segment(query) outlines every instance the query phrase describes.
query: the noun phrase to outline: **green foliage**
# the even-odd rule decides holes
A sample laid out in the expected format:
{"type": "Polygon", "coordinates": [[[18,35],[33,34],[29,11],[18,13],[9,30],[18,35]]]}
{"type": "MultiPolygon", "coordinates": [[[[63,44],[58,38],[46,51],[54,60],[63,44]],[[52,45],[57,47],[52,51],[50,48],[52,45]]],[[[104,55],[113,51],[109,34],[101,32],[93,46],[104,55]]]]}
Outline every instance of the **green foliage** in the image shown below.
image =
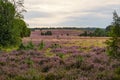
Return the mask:
{"type": "Polygon", "coordinates": [[[30,50],[34,49],[34,45],[31,40],[30,43],[29,41],[27,45],[23,45],[25,44],[21,43],[21,45],[20,45],[18,50],[30,50]]]}
{"type": "Polygon", "coordinates": [[[43,32],[45,33],[41,32],[41,35],[47,35],[45,36],[49,35],[48,36],[52,35],[52,32],[50,31],[46,31],[48,32],[43,32]]]}
{"type": "Polygon", "coordinates": [[[8,1],[6,1],[0,0],[0,9],[1,7],[0,12],[0,43],[3,47],[7,46],[8,47],[11,45],[18,45],[19,44],[21,40],[19,36],[18,37],[18,33],[17,35],[16,33],[13,26],[14,21],[14,17],[15,13],[16,12],[13,4],[12,4],[8,1]]]}
{"type": "Polygon", "coordinates": [[[30,43],[29,41],[26,47],[28,51],[29,50],[34,49],[34,46],[31,40],[30,43]]]}
{"type": "Polygon", "coordinates": [[[19,50],[26,50],[26,48],[22,42],[20,46],[19,45],[19,50]]]}
{"type": "Polygon", "coordinates": [[[44,44],[43,39],[39,44],[39,50],[42,50],[45,46],[45,42],[44,44]]]}
{"type": "Polygon", "coordinates": [[[83,31],[85,32],[79,35],[80,36],[88,36],[92,37],[93,36],[98,37],[102,37],[107,36],[107,34],[105,30],[100,28],[96,28],[93,32],[87,31],[83,31]]]}
{"type": "Polygon", "coordinates": [[[76,58],[76,61],[79,62],[83,62],[84,60],[85,59],[81,56],[79,54],[76,58]]]}
{"type": "Polygon", "coordinates": [[[45,80],[56,80],[56,77],[54,73],[48,73],[46,77],[45,76],[45,80]]]}
{"type": "Polygon", "coordinates": [[[94,32],[93,35],[97,37],[102,37],[106,36],[106,33],[104,29],[97,28],[94,32]]]}
{"type": "Polygon", "coordinates": [[[89,36],[87,31],[84,31],[85,32],[79,35],[81,36],[89,36]]]}
{"type": "Polygon", "coordinates": [[[20,30],[18,31],[17,32],[21,38],[30,36],[31,32],[29,28],[27,28],[27,24],[23,21],[25,20],[19,19],[15,19],[14,22],[14,26],[15,30],[20,30]],[[16,28],[16,26],[17,26],[17,27],[16,28]]]}
{"type": "MultiPolygon", "coordinates": [[[[19,17],[18,18],[17,14],[21,14],[23,12],[18,13],[17,9],[16,8],[17,6],[13,4],[13,3],[8,0],[0,0],[0,44],[2,47],[6,47],[15,46],[15,47],[20,45],[22,41],[21,37],[24,37],[29,36],[30,32],[30,31],[26,26],[25,22],[19,17]],[[20,34],[25,33],[22,35],[20,34]]],[[[21,2],[21,5],[19,3],[19,7],[20,6],[23,6],[21,2]]],[[[20,2],[16,2],[16,4],[18,3],[20,2]]],[[[22,0],[18,0],[20,1],[22,0]]]]}
{"type": "Polygon", "coordinates": [[[120,16],[119,18],[116,12],[113,13],[113,17],[114,23],[113,21],[112,25],[113,26],[109,33],[111,34],[109,34],[112,38],[107,41],[106,42],[107,46],[108,44],[107,49],[108,55],[110,55],[112,57],[116,58],[120,58],[120,16]]]}
{"type": "Polygon", "coordinates": [[[35,63],[30,59],[32,58],[27,58],[25,61],[25,63],[29,65],[30,66],[31,66],[35,63]]]}
{"type": "Polygon", "coordinates": [[[79,54],[76,58],[76,66],[78,69],[81,65],[81,64],[84,60],[85,59],[81,56],[79,54]]]}
{"type": "Polygon", "coordinates": [[[59,58],[64,58],[64,55],[66,54],[61,53],[57,53],[57,56],[61,57],[59,58]]]}
{"type": "Polygon", "coordinates": [[[115,72],[114,75],[113,80],[120,80],[120,67],[116,68],[114,72],[115,72]]]}
{"type": "Polygon", "coordinates": [[[112,30],[113,26],[114,25],[109,25],[108,27],[107,25],[105,32],[106,30],[106,35],[109,36],[110,36],[110,31],[112,30]]]}
{"type": "Polygon", "coordinates": [[[115,69],[115,73],[119,75],[120,75],[120,67],[119,67],[115,69]]]}

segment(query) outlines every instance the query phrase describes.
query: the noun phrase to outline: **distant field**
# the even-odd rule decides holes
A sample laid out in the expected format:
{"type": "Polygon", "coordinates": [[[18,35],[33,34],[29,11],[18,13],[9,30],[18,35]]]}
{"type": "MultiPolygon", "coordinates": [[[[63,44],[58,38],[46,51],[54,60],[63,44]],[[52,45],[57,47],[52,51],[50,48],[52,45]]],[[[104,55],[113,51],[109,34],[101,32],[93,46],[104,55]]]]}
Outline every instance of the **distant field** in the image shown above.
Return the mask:
{"type": "Polygon", "coordinates": [[[50,44],[54,43],[61,44],[63,46],[80,46],[87,47],[85,46],[89,47],[92,46],[105,47],[105,43],[104,42],[109,38],[107,37],[83,37],[77,36],[83,32],[80,30],[51,30],[52,34],[52,36],[43,36],[42,37],[41,32],[45,32],[45,30],[43,31],[39,30],[41,31],[37,30],[39,31],[34,31],[32,32],[30,37],[28,38],[24,38],[23,41],[25,43],[29,42],[30,41],[31,41],[35,44],[37,45],[38,44],[43,40],[45,43],[49,45],[50,44]],[[70,35],[65,35],[68,34],[70,35]]]}

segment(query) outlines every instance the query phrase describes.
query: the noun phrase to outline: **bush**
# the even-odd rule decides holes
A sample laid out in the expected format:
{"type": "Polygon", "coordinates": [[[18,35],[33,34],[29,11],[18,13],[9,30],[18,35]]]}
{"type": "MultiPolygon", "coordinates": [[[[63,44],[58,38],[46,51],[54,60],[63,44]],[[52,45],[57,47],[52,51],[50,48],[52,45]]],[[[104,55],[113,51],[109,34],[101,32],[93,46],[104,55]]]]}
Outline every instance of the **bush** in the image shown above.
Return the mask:
{"type": "Polygon", "coordinates": [[[48,32],[41,32],[41,35],[47,35],[45,36],[50,35],[48,36],[52,35],[52,32],[51,31],[46,31],[48,32]]]}
{"type": "Polygon", "coordinates": [[[63,53],[57,53],[57,57],[58,55],[61,59],[62,57],[63,59],[64,55],[63,53]]]}
{"type": "Polygon", "coordinates": [[[30,66],[31,66],[35,63],[29,58],[28,57],[25,61],[25,63],[29,65],[30,66]]]}
{"type": "Polygon", "coordinates": [[[45,76],[41,74],[34,69],[32,69],[28,70],[29,71],[25,74],[23,75],[18,75],[12,78],[10,77],[6,79],[9,80],[45,80],[45,76]]]}
{"type": "Polygon", "coordinates": [[[56,80],[56,77],[54,73],[48,73],[45,79],[46,80],[56,80]]]}
{"type": "Polygon", "coordinates": [[[81,65],[81,64],[84,60],[85,59],[81,56],[79,54],[76,58],[76,66],[78,69],[81,65]]]}
{"type": "Polygon", "coordinates": [[[31,40],[30,43],[29,41],[26,47],[28,50],[33,49],[34,49],[34,45],[33,44],[31,40]]]}
{"type": "Polygon", "coordinates": [[[39,45],[39,48],[37,49],[41,50],[45,47],[45,43],[42,41],[44,40],[42,40],[39,45]]]}
{"type": "Polygon", "coordinates": [[[120,67],[119,67],[115,69],[115,71],[114,75],[113,80],[120,80],[120,67]]]}
{"type": "Polygon", "coordinates": [[[20,44],[22,45],[20,45],[18,50],[26,50],[26,45],[25,47],[23,43],[20,44]]]}
{"type": "Polygon", "coordinates": [[[34,46],[31,40],[30,43],[29,41],[27,45],[23,45],[25,44],[21,43],[21,45],[20,45],[18,50],[30,50],[34,49],[34,46]]]}

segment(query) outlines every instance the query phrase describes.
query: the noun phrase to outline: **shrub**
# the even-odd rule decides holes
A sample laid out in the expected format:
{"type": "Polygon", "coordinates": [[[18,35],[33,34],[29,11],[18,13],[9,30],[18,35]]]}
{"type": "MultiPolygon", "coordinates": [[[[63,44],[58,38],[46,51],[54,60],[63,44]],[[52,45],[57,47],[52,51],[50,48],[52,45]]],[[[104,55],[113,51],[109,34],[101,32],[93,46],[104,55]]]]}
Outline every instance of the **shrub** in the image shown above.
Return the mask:
{"type": "Polygon", "coordinates": [[[56,80],[56,77],[54,73],[48,73],[46,77],[45,76],[45,80],[56,80]]]}
{"type": "Polygon", "coordinates": [[[57,53],[57,57],[58,55],[61,59],[62,57],[63,59],[64,55],[63,53],[57,53]]]}
{"type": "Polygon", "coordinates": [[[26,50],[26,45],[25,47],[23,43],[20,44],[22,45],[20,45],[18,50],[26,50]]]}
{"type": "Polygon", "coordinates": [[[29,69],[27,73],[22,75],[18,75],[12,78],[10,77],[6,79],[9,80],[45,80],[45,76],[41,74],[34,69],[30,69],[30,71],[29,69]]]}
{"type": "Polygon", "coordinates": [[[28,50],[33,49],[34,49],[34,45],[33,44],[31,40],[30,43],[29,41],[26,47],[28,50]]]}
{"type": "Polygon", "coordinates": [[[79,54],[76,58],[76,66],[78,69],[81,65],[81,64],[84,60],[85,59],[81,56],[79,54]]]}
{"type": "Polygon", "coordinates": [[[45,42],[44,44],[43,39],[39,44],[39,50],[42,50],[45,46],[45,42]]]}
{"type": "Polygon", "coordinates": [[[34,46],[31,40],[30,43],[29,41],[27,45],[23,45],[25,44],[21,43],[21,45],[20,45],[18,50],[30,50],[34,49],[34,46]]]}
{"type": "Polygon", "coordinates": [[[45,36],[49,35],[52,35],[52,32],[50,31],[46,31],[48,32],[41,32],[41,35],[47,35],[45,36]]]}
{"type": "Polygon", "coordinates": [[[27,58],[25,61],[25,63],[29,65],[30,66],[31,66],[35,63],[30,59],[32,58],[27,58]]]}

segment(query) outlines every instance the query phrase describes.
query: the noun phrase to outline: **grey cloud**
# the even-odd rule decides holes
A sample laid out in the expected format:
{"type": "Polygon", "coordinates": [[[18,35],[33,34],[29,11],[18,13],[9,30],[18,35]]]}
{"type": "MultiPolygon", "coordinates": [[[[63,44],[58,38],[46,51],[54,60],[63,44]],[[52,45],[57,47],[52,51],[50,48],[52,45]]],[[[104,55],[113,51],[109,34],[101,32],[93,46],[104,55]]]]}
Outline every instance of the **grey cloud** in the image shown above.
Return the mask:
{"type": "Polygon", "coordinates": [[[49,13],[37,11],[29,11],[24,14],[25,18],[29,19],[36,18],[41,18],[52,17],[53,15],[49,13]]]}

